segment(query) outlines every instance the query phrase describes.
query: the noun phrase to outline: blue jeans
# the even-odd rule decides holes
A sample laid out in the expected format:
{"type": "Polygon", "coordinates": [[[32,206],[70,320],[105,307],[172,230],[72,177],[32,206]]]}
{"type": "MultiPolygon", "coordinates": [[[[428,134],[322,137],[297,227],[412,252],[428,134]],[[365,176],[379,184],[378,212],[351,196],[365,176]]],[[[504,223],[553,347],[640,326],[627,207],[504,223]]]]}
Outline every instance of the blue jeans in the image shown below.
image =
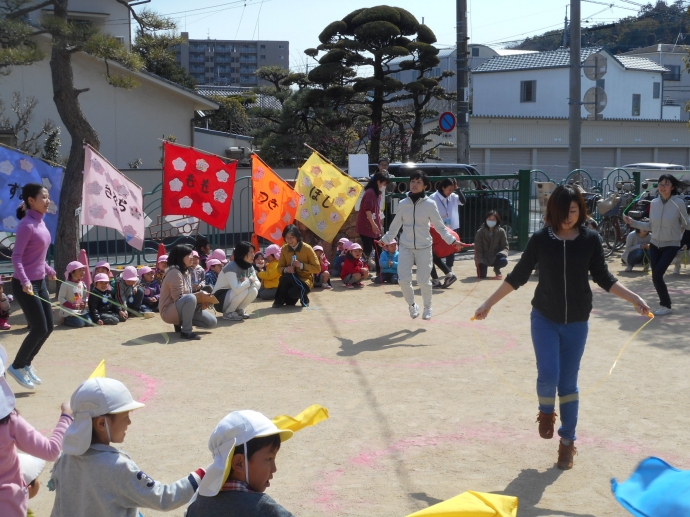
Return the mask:
{"type": "Polygon", "coordinates": [[[63,322],[65,326],[76,328],[82,328],[87,325],[91,325],[91,321],[89,315],[86,314],[78,316],[73,315],[65,317],[63,322]]]}
{"type": "Polygon", "coordinates": [[[588,331],[588,322],[577,322],[565,324],[557,324],[548,319],[535,309],[531,313],[531,332],[536,358],[538,374],[537,383],[537,393],[539,400],[539,410],[546,414],[552,414],[555,409],[556,393],[558,392],[560,407],[561,426],[558,431],[560,437],[571,440],[576,440],[575,431],[578,419],[579,397],[577,382],[580,363],[585,347],[588,331]]]}
{"type": "Polygon", "coordinates": [[[650,254],[653,284],[658,294],[660,301],[660,305],[667,308],[671,308],[671,299],[664,279],[664,275],[680,248],[679,246],[671,246],[659,248],[653,244],[650,244],[650,254]]]}
{"type": "MultiPolygon", "coordinates": [[[[494,272],[496,275],[500,274],[500,270],[508,265],[508,261],[505,256],[501,254],[496,254],[495,261],[493,267],[494,272]]],[[[488,266],[484,264],[479,264],[479,278],[486,278],[488,273],[488,266]]]]}
{"type": "Polygon", "coordinates": [[[628,254],[627,261],[628,266],[634,266],[638,264],[642,264],[646,255],[648,261],[649,257],[645,250],[639,248],[632,251],[628,254]]]}

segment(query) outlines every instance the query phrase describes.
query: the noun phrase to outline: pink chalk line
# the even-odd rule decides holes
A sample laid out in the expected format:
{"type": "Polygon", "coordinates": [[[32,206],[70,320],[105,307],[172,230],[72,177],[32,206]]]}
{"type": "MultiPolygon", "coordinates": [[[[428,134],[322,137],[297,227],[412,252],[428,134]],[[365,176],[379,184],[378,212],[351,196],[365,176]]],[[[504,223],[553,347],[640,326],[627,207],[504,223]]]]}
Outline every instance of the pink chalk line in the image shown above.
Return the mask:
{"type": "Polygon", "coordinates": [[[314,504],[321,506],[324,511],[339,511],[341,508],[341,503],[337,501],[337,496],[333,487],[333,486],[344,474],[344,469],[341,468],[331,472],[322,472],[319,477],[320,481],[314,487],[319,496],[312,500],[314,504]]]}

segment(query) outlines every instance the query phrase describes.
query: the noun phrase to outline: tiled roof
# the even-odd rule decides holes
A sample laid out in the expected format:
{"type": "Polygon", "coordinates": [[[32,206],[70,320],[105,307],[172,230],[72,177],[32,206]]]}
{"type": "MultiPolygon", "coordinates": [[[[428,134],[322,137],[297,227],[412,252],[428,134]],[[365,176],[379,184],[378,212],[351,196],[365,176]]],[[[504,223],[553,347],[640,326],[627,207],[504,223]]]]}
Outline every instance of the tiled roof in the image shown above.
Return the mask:
{"type": "MultiPolygon", "coordinates": [[[[218,96],[223,97],[244,95],[252,92],[252,88],[246,87],[221,86],[207,85],[200,85],[196,87],[198,93],[206,97],[218,96]]],[[[275,97],[261,94],[257,94],[256,96],[257,102],[245,106],[248,108],[255,108],[259,107],[264,108],[269,108],[278,110],[282,110],[282,105],[275,97]]]]}
{"type": "Polygon", "coordinates": [[[656,44],[651,46],[640,48],[635,49],[625,53],[623,55],[645,54],[660,53],[664,53],[687,54],[688,48],[686,45],[664,44],[656,44]]]}
{"type": "MultiPolygon", "coordinates": [[[[483,63],[472,71],[476,73],[554,68],[570,67],[570,49],[560,49],[558,50],[526,54],[502,56],[495,57],[483,63]]],[[[614,56],[600,48],[583,48],[580,53],[582,63],[592,54],[602,51],[618,62],[627,69],[660,72],[666,72],[665,68],[645,58],[630,56],[614,56]]]]}

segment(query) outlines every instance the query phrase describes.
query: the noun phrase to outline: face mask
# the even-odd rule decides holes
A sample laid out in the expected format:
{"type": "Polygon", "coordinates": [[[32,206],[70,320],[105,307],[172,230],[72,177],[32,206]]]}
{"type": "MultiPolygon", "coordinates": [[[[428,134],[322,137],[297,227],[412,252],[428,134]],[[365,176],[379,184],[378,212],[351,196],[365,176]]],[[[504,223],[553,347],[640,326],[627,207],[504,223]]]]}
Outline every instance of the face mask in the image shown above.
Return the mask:
{"type": "Polygon", "coordinates": [[[498,223],[494,220],[486,220],[486,223],[489,228],[493,228],[498,223]]]}

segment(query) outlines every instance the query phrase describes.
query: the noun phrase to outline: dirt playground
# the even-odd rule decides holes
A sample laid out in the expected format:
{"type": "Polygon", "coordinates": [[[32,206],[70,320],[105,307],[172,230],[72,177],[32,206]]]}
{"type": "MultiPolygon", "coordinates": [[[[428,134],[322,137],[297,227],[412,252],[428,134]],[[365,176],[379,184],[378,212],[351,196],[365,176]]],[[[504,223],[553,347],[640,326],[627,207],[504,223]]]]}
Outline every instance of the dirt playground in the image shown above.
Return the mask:
{"type": "MultiPolygon", "coordinates": [[[[626,348],[611,375],[607,375],[624,345],[645,320],[628,304],[594,286],[594,311],[580,377],[581,403],[575,468],[564,473],[556,468],[557,440],[541,440],[537,431],[536,369],[529,328],[530,302],[537,278],[501,302],[484,322],[469,322],[476,307],[499,285],[495,280],[476,281],[472,260],[460,260],[453,268],[459,279],[449,290],[434,290],[434,317],[430,322],[410,319],[398,286],[368,284],[363,290],[345,290],[337,280],[333,291],[315,290],[310,309],[290,308],[275,310],[265,301],[251,304],[252,319],[237,323],[220,320],[218,328],[202,332],[202,341],[182,341],[159,319],[130,321],[115,327],[72,329],[58,326],[34,363],[44,383],[30,394],[10,379],[21,415],[47,435],[59,418],[59,406],[104,358],[109,376],[122,380],[146,407],[133,413],[133,423],[121,448],[129,453],[143,471],[160,482],[171,482],[212,461],[206,442],[217,421],[235,409],[255,409],[271,417],[281,414],[294,415],[314,403],[328,408],[331,419],[301,431],[284,444],[277,458],[278,470],[267,493],[297,516],[403,516],[468,490],[507,494],[519,497],[519,516],[603,517],[627,515],[610,492],[610,478],[626,479],[643,458],[657,455],[679,468],[690,469],[690,353],[690,269],[683,269],[680,276],[666,275],[676,312],[652,321],[626,348]]],[[[613,273],[656,308],[658,303],[649,274],[625,273],[619,259],[609,261],[613,273]]],[[[12,358],[26,333],[25,320],[15,303],[11,330],[0,337],[12,358]]],[[[50,476],[50,464],[40,477],[43,487],[30,506],[37,517],[49,516],[54,496],[45,486],[50,476]]],[[[142,508],[145,517],[164,514],[142,508]]],[[[185,508],[167,514],[182,517],[185,508]]],[[[519,256],[513,255],[507,273],[519,256]]]]}

